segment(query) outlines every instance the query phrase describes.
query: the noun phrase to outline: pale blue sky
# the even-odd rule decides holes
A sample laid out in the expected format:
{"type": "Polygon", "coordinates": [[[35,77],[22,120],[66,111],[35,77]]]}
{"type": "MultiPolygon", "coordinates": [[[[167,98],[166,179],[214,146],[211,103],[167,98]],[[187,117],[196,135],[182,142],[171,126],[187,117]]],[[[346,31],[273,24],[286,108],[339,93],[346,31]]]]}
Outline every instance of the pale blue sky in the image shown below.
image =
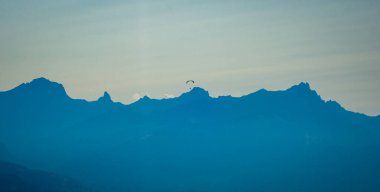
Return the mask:
{"type": "Polygon", "coordinates": [[[114,100],[129,103],[133,101],[133,95],[138,94],[162,99],[166,94],[177,95],[187,90],[184,82],[189,79],[194,79],[198,85],[210,91],[213,96],[230,94],[239,96],[264,88],[275,90],[287,88],[302,81],[306,81],[326,99],[336,100],[349,110],[361,112],[372,115],[380,114],[380,2],[376,0],[353,1],[349,0],[288,0],[270,1],[239,0],[233,1],[213,0],[202,0],[184,1],[179,0],[123,1],[97,1],[93,0],[81,1],[23,0],[11,1],[0,0],[0,90],[7,90],[19,84],[41,76],[64,84],[69,95],[74,98],[97,99],[105,89],[109,91],[114,100]]]}

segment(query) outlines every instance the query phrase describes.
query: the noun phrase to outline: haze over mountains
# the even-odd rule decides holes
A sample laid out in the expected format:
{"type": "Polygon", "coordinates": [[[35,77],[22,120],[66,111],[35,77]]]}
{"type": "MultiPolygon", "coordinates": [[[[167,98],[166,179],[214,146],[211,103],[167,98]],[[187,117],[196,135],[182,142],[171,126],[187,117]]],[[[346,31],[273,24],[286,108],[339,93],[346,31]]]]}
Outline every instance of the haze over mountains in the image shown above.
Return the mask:
{"type": "Polygon", "coordinates": [[[96,102],[69,98],[62,85],[43,78],[39,78],[8,91],[0,92],[0,159],[38,169],[69,176],[98,191],[380,191],[380,116],[372,117],[348,111],[334,101],[325,101],[306,83],[301,83],[283,91],[268,91],[263,89],[249,95],[238,97],[224,96],[216,98],[211,98],[206,90],[196,87],[176,98],[158,100],[145,97],[132,104],[126,105],[112,101],[111,96],[106,92],[96,102]]]}

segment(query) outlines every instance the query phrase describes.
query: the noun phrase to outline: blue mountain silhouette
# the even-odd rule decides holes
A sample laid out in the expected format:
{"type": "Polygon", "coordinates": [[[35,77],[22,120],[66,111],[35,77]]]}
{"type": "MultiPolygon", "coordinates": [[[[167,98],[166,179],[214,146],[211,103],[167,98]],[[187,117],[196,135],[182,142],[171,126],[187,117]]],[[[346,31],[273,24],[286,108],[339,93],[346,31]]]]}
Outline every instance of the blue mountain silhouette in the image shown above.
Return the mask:
{"type": "Polygon", "coordinates": [[[101,191],[380,191],[380,185],[380,152],[380,116],[372,117],[348,111],[334,101],[325,101],[306,83],[301,83],[283,91],[269,91],[264,89],[241,97],[223,96],[214,98],[204,89],[196,87],[178,97],[169,99],[153,99],[145,97],[129,105],[113,102],[110,95],[106,92],[96,102],[69,98],[62,85],[43,78],[39,78],[8,91],[0,92],[0,141],[13,161],[30,167],[54,172],[72,177],[101,191]]]}

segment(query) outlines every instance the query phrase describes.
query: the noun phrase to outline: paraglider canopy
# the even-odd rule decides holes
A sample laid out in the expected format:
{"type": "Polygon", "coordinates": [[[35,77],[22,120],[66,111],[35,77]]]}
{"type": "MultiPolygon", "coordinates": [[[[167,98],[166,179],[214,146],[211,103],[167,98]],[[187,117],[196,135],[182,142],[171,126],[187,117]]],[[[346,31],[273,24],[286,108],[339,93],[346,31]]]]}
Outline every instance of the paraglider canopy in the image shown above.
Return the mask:
{"type": "Polygon", "coordinates": [[[189,88],[191,90],[194,86],[195,83],[194,80],[188,80],[187,79],[186,84],[189,88]]]}

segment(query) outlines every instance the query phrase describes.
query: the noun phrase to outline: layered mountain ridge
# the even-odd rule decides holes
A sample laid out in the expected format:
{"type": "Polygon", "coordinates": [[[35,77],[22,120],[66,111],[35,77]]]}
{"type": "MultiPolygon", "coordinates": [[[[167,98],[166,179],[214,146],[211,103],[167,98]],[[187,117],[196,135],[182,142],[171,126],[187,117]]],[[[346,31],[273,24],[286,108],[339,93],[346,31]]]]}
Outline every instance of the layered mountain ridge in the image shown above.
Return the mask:
{"type": "Polygon", "coordinates": [[[270,91],[263,89],[241,97],[223,96],[214,98],[204,89],[196,87],[177,97],[168,99],[154,99],[146,97],[127,105],[113,101],[107,91],[96,101],[73,99],[68,96],[62,85],[43,78],[39,78],[8,91],[0,92],[0,140],[2,151],[0,158],[33,168],[69,176],[99,191],[270,191],[379,191],[380,127],[380,118],[347,111],[335,101],[325,101],[306,83],[301,83],[283,91],[270,91]]]}

